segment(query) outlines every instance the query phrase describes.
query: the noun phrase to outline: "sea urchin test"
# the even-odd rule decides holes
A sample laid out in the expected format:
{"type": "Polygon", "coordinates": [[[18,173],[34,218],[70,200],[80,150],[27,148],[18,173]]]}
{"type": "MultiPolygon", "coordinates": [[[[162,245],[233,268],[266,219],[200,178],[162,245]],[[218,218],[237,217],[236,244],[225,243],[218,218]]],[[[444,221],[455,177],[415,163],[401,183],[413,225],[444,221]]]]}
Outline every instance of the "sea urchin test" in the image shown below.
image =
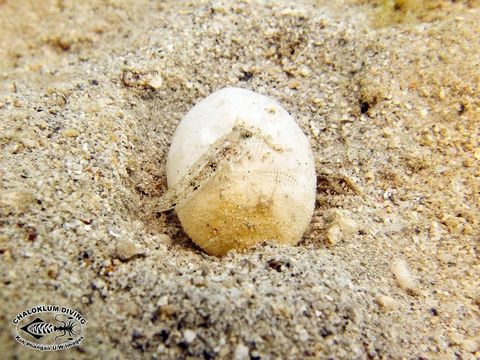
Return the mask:
{"type": "Polygon", "coordinates": [[[164,211],[175,208],[182,225],[189,237],[205,251],[213,255],[223,255],[232,249],[245,249],[263,241],[294,245],[299,241],[310,222],[313,213],[316,193],[316,179],[313,155],[307,138],[292,117],[274,100],[249,90],[237,88],[225,88],[212,94],[193,107],[185,116],[176,129],[168,155],[166,166],[168,190],[160,199],[156,211],[164,211]]]}

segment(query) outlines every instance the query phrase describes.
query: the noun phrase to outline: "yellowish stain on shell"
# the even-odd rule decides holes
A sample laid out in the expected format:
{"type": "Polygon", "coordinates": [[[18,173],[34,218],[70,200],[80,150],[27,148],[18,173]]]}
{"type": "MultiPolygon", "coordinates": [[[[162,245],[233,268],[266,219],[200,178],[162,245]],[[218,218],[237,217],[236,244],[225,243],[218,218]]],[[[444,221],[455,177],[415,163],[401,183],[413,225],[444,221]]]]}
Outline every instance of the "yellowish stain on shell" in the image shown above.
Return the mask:
{"type": "Polygon", "coordinates": [[[239,180],[242,176],[231,174],[229,175],[237,180],[224,181],[223,185],[213,181],[206,185],[202,192],[196,193],[182,206],[177,209],[177,214],[186,232],[190,235],[191,239],[205,251],[210,254],[218,256],[224,255],[231,249],[242,250],[247,249],[262,241],[270,241],[287,245],[293,245],[297,243],[305,230],[305,222],[297,222],[297,212],[301,214],[306,212],[308,206],[294,201],[290,196],[278,198],[272,194],[267,194],[251,186],[252,179],[245,179],[239,180]],[[244,191],[250,187],[250,191],[244,191]]]}

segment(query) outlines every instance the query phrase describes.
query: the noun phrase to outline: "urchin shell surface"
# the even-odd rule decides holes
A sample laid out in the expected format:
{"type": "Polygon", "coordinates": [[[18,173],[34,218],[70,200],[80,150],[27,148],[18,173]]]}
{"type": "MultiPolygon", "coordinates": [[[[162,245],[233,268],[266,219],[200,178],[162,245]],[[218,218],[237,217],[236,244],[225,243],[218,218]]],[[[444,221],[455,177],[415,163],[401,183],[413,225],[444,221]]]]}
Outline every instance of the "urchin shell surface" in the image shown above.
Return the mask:
{"type": "Polygon", "coordinates": [[[262,241],[272,241],[283,244],[297,244],[310,222],[314,209],[316,186],[316,179],[313,155],[307,138],[291,116],[275,100],[249,90],[237,88],[225,88],[212,94],[193,107],[180,122],[174,134],[167,160],[167,174],[168,192],[161,198],[158,210],[162,211],[174,207],[184,229],[191,239],[209,254],[223,255],[232,249],[246,249],[262,241]]]}

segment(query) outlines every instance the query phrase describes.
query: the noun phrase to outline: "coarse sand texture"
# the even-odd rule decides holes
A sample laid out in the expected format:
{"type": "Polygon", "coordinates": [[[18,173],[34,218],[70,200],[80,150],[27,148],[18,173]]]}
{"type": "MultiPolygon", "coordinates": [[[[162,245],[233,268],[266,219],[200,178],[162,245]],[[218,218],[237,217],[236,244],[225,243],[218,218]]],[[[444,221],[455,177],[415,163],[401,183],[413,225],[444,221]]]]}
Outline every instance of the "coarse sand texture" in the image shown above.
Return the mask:
{"type": "MultiPolygon", "coordinates": [[[[0,355],[1,359],[480,359],[480,1],[287,0],[160,0],[0,0],[0,355]],[[16,341],[15,316],[29,308],[50,305],[71,309],[86,318],[81,345],[52,353],[30,349],[16,341]],[[211,106],[210,100],[224,97],[224,103],[211,106]],[[209,118],[194,115],[204,106],[209,118]],[[235,112],[227,111],[236,92],[235,112]]],[[[54,341],[53,327],[43,325],[52,332],[41,341],[54,341]]]]}

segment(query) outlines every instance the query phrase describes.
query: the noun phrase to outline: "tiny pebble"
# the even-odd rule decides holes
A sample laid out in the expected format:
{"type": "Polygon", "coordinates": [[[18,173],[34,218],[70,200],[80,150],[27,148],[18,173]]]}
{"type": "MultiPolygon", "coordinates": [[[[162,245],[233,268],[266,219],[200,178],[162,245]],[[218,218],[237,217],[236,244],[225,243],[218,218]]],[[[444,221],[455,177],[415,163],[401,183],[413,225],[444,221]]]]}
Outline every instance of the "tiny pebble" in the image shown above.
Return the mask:
{"type": "Polygon", "coordinates": [[[393,310],[397,308],[397,301],[394,299],[388,296],[384,295],[380,295],[375,298],[375,301],[382,309],[387,310],[393,310]]]}
{"type": "Polygon", "coordinates": [[[288,87],[291,89],[298,89],[300,85],[300,83],[297,79],[293,79],[288,82],[288,87]]]}
{"type": "Polygon", "coordinates": [[[157,90],[161,88],[162,87],[163,81],[160,75],[159,74],[155,74],[152,79],[148,82],[148,84],[152,89],[157,90]]]}
{"type": "Polygon", "coordinates": [[[249,359],[249,348],[242,344],[238,344],[235,350],[233,358],[235,359],[233,360],[245,360],[249,359]]]}
{"type": "Polygon", "coordinates": [[[183,334],[184,338],[187,343],[191,343],[195,340],[196,336],[197,336],[195,332],[189,329],[186,329],[183,334]]]}
{"type": "Polygon", "coordinates": [[[342,240],[343,236],[343,234],[341,230],[338,226],[337,224],[333,224],[328,227],[326,234],[327,232],[327,244],[331,246],[335,245],[336,244],[342,240]]]}
{"type": "Polygon", "coordinates": [[[142,249],[136,246],[136,244],[129,240],[125,239],[122,239],[118,241],[116,249],[117,255],[122,259],[128,259],[136,255],[143,253],[142,249]]]}
{"type": "Polygon", "coordinates": [[[474,151],[474,155],[475,159],[480,160],[480,148],[478,148],[474,151]]]}
{"type": "Polygon", "coordinates": [[[414,278],[410,272],[408,265],[404,260],[400,259],[396,259],[391,263],[390,269],[392,272],[399,287],[412,295],[417,294],[417,287],[416,282],[414,278]]]}
{"type": "Polygon", "coordinates": [[[173,241],[171,237],[169,235],[165,234],[161,234],[157,237],[159,237],[159,242],[165,245],[172,245],[173,241]]]}
{"type": "Polygon", "coordinates": [[[311,72],[311,71],[308,67],[304,66],[300,69],[300,75],[305,76],[303,77],[307,77],[310,76],[311,72]]]}
{"type": "Polygon", "coordinates": [[[64,130],[63,135],[66,137],[77,137],[79,135],[79,131],[75,129],[71,128],[64,130]]]}
{"type": "Polygon", "coordinates": [[[47,270],[47,274],[49,278],[54,279],[56,279],[58,275],[58,269],[59,271],[58,265],[54,264],[52,264],[48,266],[46,270],[47,270]]]}
{"type": "Polygon", "coordinates": [[[108,232],[110,235],[117,238],[120,237],[121,233],[118,229],[112,226],[113,227],[109,227],[108,232]]]}
{"type": "Polygon", "coordinates": [[[330,225],[328,228],[326,233],[327,237],[327,243],[330,245],[334,245],[337,243],[347,239],[355,233],[358,229],[358,224],[350,217],[350,213],[337,210],[335,210],[325,215],[329,216],[330,225]]]}
{"type": "Polygon", "coordinates": [[[305,342],[308,340],[309,336],[307,331],[303,328],[301,328],[298,332],[299,337],[300,341],[305,342]]]}

